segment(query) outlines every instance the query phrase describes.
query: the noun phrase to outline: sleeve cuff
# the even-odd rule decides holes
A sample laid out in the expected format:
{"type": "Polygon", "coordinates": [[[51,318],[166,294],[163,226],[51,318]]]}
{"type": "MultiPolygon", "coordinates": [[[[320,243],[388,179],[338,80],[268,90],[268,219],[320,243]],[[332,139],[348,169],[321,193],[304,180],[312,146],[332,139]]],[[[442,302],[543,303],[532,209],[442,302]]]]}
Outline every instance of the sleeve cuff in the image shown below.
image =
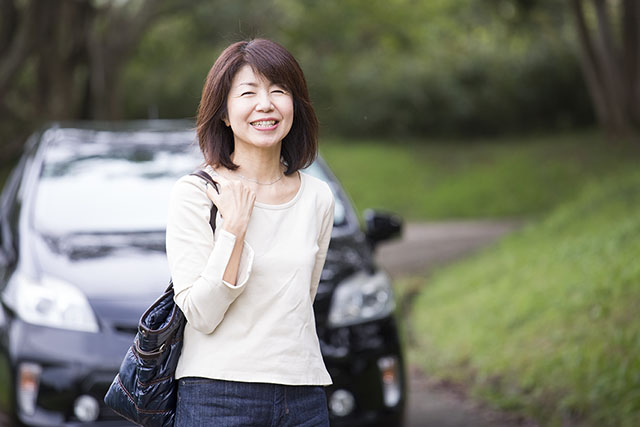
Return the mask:
{"type": "Polygon", "coordinates": [[[245,240],[244,243],[239,266],[237,284],[233,285],[223,280],[222,279],[232,253],[236,240],[235,235],[223,229],[218,229],[216,232],[216,239],[214,247],[210,255],[205,268],[201,275],[206,280],[213,283],[220,282],[232,289],[239,289],[245,285],[250,275],[254,256],[254,252],[252,248],[245,240]]]}

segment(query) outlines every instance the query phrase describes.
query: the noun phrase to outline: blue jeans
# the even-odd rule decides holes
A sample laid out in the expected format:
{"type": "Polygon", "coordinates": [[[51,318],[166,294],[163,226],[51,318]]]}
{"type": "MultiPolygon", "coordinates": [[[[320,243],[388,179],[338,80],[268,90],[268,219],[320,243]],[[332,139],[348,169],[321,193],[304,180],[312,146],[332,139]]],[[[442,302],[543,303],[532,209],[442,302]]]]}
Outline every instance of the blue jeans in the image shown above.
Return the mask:
{"type": "Polygon", "coordinates": [[[322,386],[295,386],[261,383],[250,383],[190,377],[179,379],[175,427],[219,426],[224,427],[246,426],[267,427],[329,427],[328,409],[325,393],[322,386]]]}

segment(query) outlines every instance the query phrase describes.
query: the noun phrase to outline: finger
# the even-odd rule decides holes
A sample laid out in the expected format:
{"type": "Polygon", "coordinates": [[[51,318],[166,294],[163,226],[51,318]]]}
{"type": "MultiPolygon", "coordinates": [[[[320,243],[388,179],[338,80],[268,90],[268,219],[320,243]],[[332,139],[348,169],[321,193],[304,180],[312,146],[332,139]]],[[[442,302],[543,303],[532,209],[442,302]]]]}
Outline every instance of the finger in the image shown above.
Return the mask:
{"type": "Polygon", "coordinates": [[[245,198],[249,203],[253,204],[256,198],[256,192],[251,189],[247,187],[243,189],[244,191],[243,193],[245,198]]]}

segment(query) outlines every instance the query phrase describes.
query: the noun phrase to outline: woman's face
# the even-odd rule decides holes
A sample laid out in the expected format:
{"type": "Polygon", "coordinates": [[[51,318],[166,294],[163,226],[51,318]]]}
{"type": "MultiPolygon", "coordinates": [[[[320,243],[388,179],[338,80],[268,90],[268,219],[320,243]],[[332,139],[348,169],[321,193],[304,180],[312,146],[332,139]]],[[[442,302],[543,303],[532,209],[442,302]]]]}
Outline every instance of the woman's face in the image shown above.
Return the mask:
{"type": "Polygon", "coordinates": [[[246,144],[262,148],[268,148],[277,147],[279,152],[280,143],[290,130],[293,122],[293,96],[281,86],[273,84],[260,74],[256,74],[249,65],[244,65],[233,78],[230,91],[227,98],[227,117],[224,121],[233,131],[236,148],[240,144],[246,144]]]}

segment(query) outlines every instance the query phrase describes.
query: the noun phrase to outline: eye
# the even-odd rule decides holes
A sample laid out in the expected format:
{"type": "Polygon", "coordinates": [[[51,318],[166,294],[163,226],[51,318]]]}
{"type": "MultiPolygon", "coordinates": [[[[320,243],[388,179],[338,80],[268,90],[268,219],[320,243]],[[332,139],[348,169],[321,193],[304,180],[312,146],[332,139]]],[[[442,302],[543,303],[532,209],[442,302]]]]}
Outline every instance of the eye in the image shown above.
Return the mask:
{"type": "Polygon", "coordinates": [[[285,94],[288,92],[285,89],[278,87],[275,88],[270,91],[273,93],[281,94],[285,94]]]}
{"type": "Polygon", "coordinates": [[[240,94],[242,95],[239,96],[251,95],[255,94],[253,93],[255,92],[247,91],[240,94]]]}

